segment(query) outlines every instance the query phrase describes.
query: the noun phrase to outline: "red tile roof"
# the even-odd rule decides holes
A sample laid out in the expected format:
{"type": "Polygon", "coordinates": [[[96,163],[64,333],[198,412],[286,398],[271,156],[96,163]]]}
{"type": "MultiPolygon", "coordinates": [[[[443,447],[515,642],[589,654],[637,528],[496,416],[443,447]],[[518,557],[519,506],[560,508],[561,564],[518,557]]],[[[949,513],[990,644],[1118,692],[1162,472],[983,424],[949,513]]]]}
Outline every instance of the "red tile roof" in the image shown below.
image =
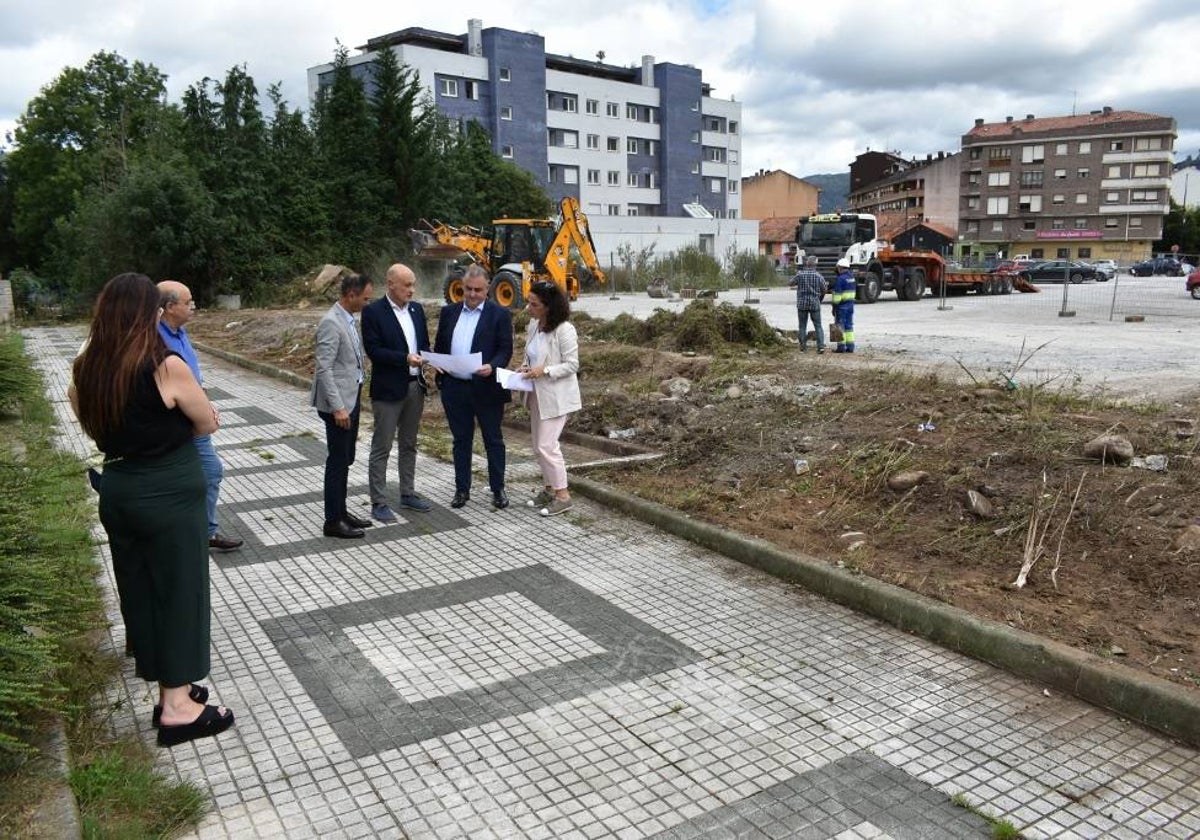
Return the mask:
{"type": "Polygon", "coordinates": [[[795,230],[799,222],[799,217],[772,217],[767,219],[759,220],[759,242],[795,242],[795,230]]]}
{"type": "Polygon", "coordinates": [[[1011,122],[987,123],[973,127],[964,137],[987,138],[1007,137],[1019,133],[1049,132],[1064,130],[1090,128],[1121,124],[1170,119],[1158,115],[1134,111],[1111,111],[1107,113],[1091,113],[1072,116],[1026,119],[1015,119],[1011,122]]]}

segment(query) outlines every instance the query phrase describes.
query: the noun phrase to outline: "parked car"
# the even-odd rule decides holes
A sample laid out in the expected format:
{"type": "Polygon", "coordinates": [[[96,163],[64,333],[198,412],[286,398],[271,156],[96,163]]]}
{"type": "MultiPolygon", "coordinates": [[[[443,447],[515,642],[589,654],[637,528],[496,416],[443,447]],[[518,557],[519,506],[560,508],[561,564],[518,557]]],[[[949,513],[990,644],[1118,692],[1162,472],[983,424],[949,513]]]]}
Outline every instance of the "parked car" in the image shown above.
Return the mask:
{"type": "Polygon", "coordinates": [[[1155,275],[1178,276],[1184,276],[1182,263],[1174,257],[1166,256],[1158,257],[1133,264],[1130,268],[1130,273],[1134,276],[1150,276],[1155,275]]]}
{"type": "Polygon", "coordinates": [[[1064,260],[1051,260],[1020,268],[1019,274],[1026,280],[1030,282],[1060,282],[1069,277],[1070,282],[1077,284],[1089,280],[1095,280],[1097,276],[1096,269],[1090,265],[1080,262],[1064,260]]]}
{"type": "Polygon", "coordinates": [[[1185,288],[1194,299],[1200,300],[1200,270],[1192,272],[1187,278],[1185,282],[1185,288]]]}
{"type": "Polygon", "coordinates": [[[1092,264],[1097,271],[1097,280],[1106,281],[1115,278],[1118,272],[1118,267],[1115,260],[1109,259],[1096,260],[1092,264]]]}

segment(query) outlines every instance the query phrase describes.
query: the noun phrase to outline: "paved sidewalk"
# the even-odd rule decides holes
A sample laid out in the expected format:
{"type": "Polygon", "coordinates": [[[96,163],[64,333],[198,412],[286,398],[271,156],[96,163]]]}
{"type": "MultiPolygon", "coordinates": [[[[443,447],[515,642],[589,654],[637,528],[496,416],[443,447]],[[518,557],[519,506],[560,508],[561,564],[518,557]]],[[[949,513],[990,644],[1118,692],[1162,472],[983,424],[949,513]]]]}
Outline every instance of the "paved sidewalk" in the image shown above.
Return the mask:
{"type": "MultiPolygon", "coordinates": [[[[227,467],[220,514],[223,530],[246,538],[243,551],[212,557],[214,698],[237,712],[237,726],[220,736],[159,752],[163,768],[210,790],[215,804],[194,837],[597,838],[987,838],[992,832],[985,819],[950,801],[956,794],[987,815],[1009,821],[1027,837],[1191,837],[1200,834],[1200,754],[1116,717],[913,637],[582,500],[570,514],[546,520],[522,505],[537,473],[528,456],[510,449],[510,510],[492,512],[484,480],[468,507],[451,511],[452,467],[421,456],[416,488],[436,504],[433,511],[369,530],[363,542],[320,537],[323,428],[302,391],[206,358],[205,371],[224,423],[215,440],[227,467]]],[[[45,328],[25,331],[63,425],[63,445],[85,456],[93,450],[71,417],[64,397],[68,366],[82,338],[78,329],[45,328]]],[[[115,726],[150,740],[149,711],[154,697],[129,666],[113,693],[115,726]]],[[[365,432],[351,474],[351,503],[367,514],[365,432]]],[[[112,604],[112,648],[123,649],[123,628],[112,604]]]]}

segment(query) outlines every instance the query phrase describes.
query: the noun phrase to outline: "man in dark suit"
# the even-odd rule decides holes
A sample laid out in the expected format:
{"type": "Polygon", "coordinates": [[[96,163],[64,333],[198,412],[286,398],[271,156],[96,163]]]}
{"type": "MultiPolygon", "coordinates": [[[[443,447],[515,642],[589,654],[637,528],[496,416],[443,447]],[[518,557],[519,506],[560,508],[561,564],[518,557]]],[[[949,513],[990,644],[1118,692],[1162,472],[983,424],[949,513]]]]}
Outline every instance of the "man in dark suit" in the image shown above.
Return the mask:
{"type": "Polygon", "coordinates": [[[346,507],[348,471],[354,460],[361,404],[360,395],[364,374],[364,355],[354,317],[370,300],[373,289],[371,281],[366,275],[347,274],[341,279],[339,299],[321,319],[316,331],[314,380],[310,394],[312,404],[325,424],[327,437],[327,455],[324,474],[324,536],[360,539],[371,522],[349,514],[346,507]]]}
{"type": "Polygon", "coordinates": [[[464,300],[462,304],[447,304],[441,311],[434,349],[437,353],[459,355],[481,352],[483,365],[470,377],[461,377],[445,374],[439,379],[441,398],[453,440],[453,456],[455,471],[455,493],[450,507],[461,508],[469,501],[472,476],[471,463],[475,423],[479,424],[487,459],[489,482],[495,509],[503,509],[509,506],[504,484],[506,451],[501,429],[504,406],[511,401],[511,392],[501,387],[496,380],[495,369],[509,365],[513,350],[513,329],[511,313],[507,309],[487,300],[489,280],[485,271],[477,265],[471,265],[463,278],[464,300]]]}
{"type": "Polygon", "coordinates": [[[425,384],[420,375],[421,353],[430,349],[426,319],[423,307],[412,301],[415,290],[415,275],[409,267],[398,263],[389,268],[386,276],[387,290],[385,295],[367,306],[362,312],[362,332],[365,351],[373,363],[370,387],[374,425],[369,462],[369,489],[373,518],[385,524],[398,521],[389,505],[386,494],[386,469],[393,442],[398,442],[399,507],[427,513],[432,505],[416,493],[414,487],[418,427],[424,408],[425,384]]]}

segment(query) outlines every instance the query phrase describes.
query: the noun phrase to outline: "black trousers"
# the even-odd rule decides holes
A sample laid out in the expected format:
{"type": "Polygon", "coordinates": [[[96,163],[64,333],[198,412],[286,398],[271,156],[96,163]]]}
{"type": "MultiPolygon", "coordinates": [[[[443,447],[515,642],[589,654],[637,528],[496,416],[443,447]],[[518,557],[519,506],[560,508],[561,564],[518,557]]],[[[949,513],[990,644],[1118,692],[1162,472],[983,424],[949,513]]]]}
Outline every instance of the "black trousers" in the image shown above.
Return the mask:
{"type": "Polygon", "coordinates": [[[475,426],[478,422],[486,454],[490,489],[494,493],[504,489],[505,481],[506,452],[501,428],[504,406],[503,402],[478,398],[470,382],[445,375],[442,380],[440,392],[444,409],[453,440],[453,459],[455,471],[455,490],[461,492],[469,492],[472,481],[471,461],[475,426]]]}
{"type": "Polygon", "coordinates": [[[346,516],[347,510],[346,503],[347,495],[348,473],[350,466],[354,462],[360,415],[361,399],[356,397],[356,406],[350,413],[350,425],[348,429],[340,428],[334,420],[334,414],[327,412],[318,412],[326,427],[327,443],[327,456],[324,473],[324,514],[326,522],[340,521],[346,516]]]}

